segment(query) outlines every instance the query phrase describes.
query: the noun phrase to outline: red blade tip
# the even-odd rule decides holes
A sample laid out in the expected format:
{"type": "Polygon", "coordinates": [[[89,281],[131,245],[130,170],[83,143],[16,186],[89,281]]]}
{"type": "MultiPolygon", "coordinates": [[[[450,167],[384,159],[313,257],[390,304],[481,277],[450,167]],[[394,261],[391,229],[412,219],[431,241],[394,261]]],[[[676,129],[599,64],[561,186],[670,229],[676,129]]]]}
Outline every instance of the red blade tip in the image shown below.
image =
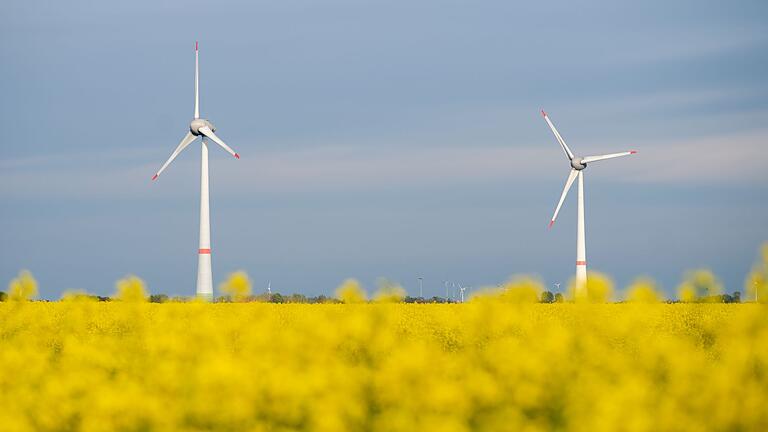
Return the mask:
{"type": "Polygon", "coordinates": [[[633,150],[629,152],[631,153],[629,154],[635,154],[638,152],[633,150]]]}
{"type": "Polygon", "coordinates": [[[234,156],[235,158],[240,159],[240,157],[238,153],[235,153],[234,156]]]}
{"type": "Polygon", "coordinates": [[[195,46],[195,50],[198,51],[198,41],[196,41],[195,46]]]}
{"type": "Polygon", "coordinates": [[[153,181],[157,179],[158,178],[158,174],[155,174],[152,178],[153,181]]]}
{"type": "Polygon", "coordinates": [[[550,220],[552,221],[550,222],[548,228],[550,228],[554,225],[555,221],[554,220],[550,220]]]}
{"type": "Polygon", "coordinates": [[[547,113],[542,109],[541,112],[543,117],[547,117],[547,113]]]}

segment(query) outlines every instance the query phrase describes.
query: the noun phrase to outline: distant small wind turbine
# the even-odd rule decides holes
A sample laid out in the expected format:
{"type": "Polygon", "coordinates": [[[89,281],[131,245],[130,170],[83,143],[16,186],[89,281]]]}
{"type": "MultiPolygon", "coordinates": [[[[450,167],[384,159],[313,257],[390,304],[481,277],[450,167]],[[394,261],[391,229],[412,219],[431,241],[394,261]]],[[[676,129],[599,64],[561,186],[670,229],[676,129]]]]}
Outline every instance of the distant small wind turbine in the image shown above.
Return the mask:
{"type": "Polygon", "coordinates": [[[629,151],[602,155],[581,157],[576,157],[569,148],[550,120],[546,112],[542,110],[541,113],[570,162],[571,170],[549,226],[551,228],[555,222],[559,211],[570,188],[577,176],[579,181],[578,186],[577,231],[576,285],[575,292],[577,296],[583,297],[585,293],[587,280],[587,270],[585,236],[584,203],[584,190],[583,171],[589,163],[635,154],[637,151],[629,151]]]}
{"type": "Polygon", "coordinates": [[[464,294],[465,290],[469,287],[465,286],[462,286],[460,282],[458,285],[459,286],[460,296],[460,300],[463,304],[464,300],[464,294]]]}
{"type": "Polygon", "coordinates": [[[271,281],[272,280],[268,281],[268,285],[267,290],[269,295],[271,296],[271,281]]]}
{"type": "Polygon", "coordinates": [[[235,152],[228,146],[214,133],[216,129],[214,125],[206,119],[200,118],[199,109],[199,65],[198,44],[196,41],[195,46],[195,96],[194,117],[189,126],[189,130],[183,139],[167,160],[151,179],[156,180],[159,176],[180,153],[200,135],[202,139],[201,178],[200,215],[199,246],[198,253],[198,269],[196,291],[197,296],[210,300],[213,296],[211,260],[210,229],[209,194],[208,159],[208,146],[205,138],[210,139],[236,158],[240,158],[239,154],[235,152]]]}

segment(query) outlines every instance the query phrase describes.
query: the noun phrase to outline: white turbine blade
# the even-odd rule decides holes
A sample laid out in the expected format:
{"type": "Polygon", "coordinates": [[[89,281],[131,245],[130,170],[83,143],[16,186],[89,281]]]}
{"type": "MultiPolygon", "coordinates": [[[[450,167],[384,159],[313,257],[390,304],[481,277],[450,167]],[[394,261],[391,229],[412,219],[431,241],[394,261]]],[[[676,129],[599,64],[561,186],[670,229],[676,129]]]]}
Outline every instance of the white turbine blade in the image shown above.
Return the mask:
{"type": "Polygon", "coordinates": [[[552,131],[554,135],[560,144],[567,157],[571,160],[574,158],[574,155],[569,148],[553,124],[550,120],[547,114],[544,110],[541,110],[542,115],[552,131]]]}
{"type": "Polygon", "coordinates": [[[567,180],[559,201],[549,225],[550,229],[555,222],[560,209],[566,197],[569,190],[572,185],[578,174],[578,170],[572,169],[567,180]]]}
{"type": "Polygon", "coordinates": [[[158,172],[153,176],[152,180],[156,180],[158,177],[175,158],[193,141],[194,141],[195,137],[191,132],[187,132],[185,136],[166,162],[162,166],[158,172]]]}
{"type": "Polygon", "coordinates": [[[626,156],[637,153],[636,151],[629,151],[623,152],[610,154],[591,156],[587,156],[582,159],[582,163],[589,163],[603,160],[608,159],[626,156]]]}
{"type": "Polygon", "coordinates": [[[198,43],[196,40],[195,49],[195,107],[194,118],[196,119],[200,118],[199,111],[199,71],[198,48],[198,43]]]}
{"type": "Polygon", "coordinates": [[[228,152],[238,159],[240,158],[239,154],[233,150],[227,145],[217,136],[214,133],[209,127],[205,126],[199,129],[199,133],[200,132],[215,142],[228,152]]]}

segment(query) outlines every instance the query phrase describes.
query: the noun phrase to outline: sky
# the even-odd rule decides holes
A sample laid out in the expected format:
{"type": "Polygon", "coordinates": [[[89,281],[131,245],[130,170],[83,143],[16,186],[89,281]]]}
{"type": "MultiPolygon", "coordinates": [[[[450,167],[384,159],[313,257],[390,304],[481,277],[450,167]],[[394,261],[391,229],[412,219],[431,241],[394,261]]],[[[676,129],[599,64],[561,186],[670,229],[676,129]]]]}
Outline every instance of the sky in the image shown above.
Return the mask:
{"type": "Polygon", "coordinates": [[[445,295],[444,280],[474,287],[496,284],[518,274],[536,275],[549,287],[567,284],[575,270],[576,189],[571,191],[553,229],[547,227],[570,166],[539,112],[543,107],[577,156],[635,150],[634,156],[591,164],[585,171],[587,258],[591,269],[611,274],[619,291],[640,275],[653,276],[671,297],[687,270],[710,267],[730,291],[741,290],[768,231],[768,3],[762,1],[594,2],[424,1],[154,1],[14,2],[4,6],[4,22],[0,29],[0,115],[4,124],[0,170],[0,282],[10,281],[21,269],[30,269],[40,284],[41,298],[57,299],[66,290],[81,289],[104,296],[113,293],[115,280],[133,273],[145,280],[151,293],[194,295],[198,246],[200,145],[191,145],[154,183],[150,179],[186,133],[193,114],[194,42],[200,41],[201,115],[216,124],[217,134],[242,156],[238,161],[217,147],[210,151],[212,243],[214,286],[234,270],[247,270],[260,293],[270,280],[274,292],[330,295],[345,278],[356,277],[372,292],[383,277],[403,285],[410,294],[418,294],[417,277],[424,277],[424,296],[445,295]]]}

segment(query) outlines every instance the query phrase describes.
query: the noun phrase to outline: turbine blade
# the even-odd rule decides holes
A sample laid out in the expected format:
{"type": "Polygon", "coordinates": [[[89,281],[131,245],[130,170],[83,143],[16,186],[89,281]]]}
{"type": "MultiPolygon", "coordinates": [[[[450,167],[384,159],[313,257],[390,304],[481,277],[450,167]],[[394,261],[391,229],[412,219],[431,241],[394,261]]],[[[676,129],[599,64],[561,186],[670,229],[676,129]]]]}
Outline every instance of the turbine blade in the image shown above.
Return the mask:
{"type": "Polygon", "coordinates": [[[200,118],[199,111],[199,72],[198,47],[198,43],[196,40],[195,47],[195,105],[194,118],[196,119],[200,118]]]}
{"type": "Polygon", "coordinates": [[[574,155],[569,148],[553,124],[550,120],[547,114],[544,110],[540,110],[543,116],[557,140],[560,144],[567,157],[571,160],[574,158],[574,155]]]}
{"type": "Polygon", "coordinates": [[[214,133],[209,127],[206,126],[199,129],[199,131],[222,147],[225,150],[239,160],[240,156],[233,150],[227,145],[217,136],[214,133]]]}
{"type": "Polygon", "coordinates": [[[578,174],[578,170],[572,169],[570,172],[559,201],[549,225],[550,229],[554,224],[558,214],[570,188],[572,185],[578,174]]]}
{"type": "Polygon", "coordinates": [[[175,158],[196,138],[191,132],[187,132],[185,136],[181,141],[177,147],[170,156],[168,160],[163,164],[159,171],[153,176],[152,180],[158,179],[157,178],[175,158]]]}
{"type": "Polygon", "coordinates": [[[602,155],[590,156],[585,157],[582,159],[582,163],[589,163],[607,159],[615,158],[619,157],[626,156],[637,153],[635,150],[631,151],[616,153],[602,155]]]}

